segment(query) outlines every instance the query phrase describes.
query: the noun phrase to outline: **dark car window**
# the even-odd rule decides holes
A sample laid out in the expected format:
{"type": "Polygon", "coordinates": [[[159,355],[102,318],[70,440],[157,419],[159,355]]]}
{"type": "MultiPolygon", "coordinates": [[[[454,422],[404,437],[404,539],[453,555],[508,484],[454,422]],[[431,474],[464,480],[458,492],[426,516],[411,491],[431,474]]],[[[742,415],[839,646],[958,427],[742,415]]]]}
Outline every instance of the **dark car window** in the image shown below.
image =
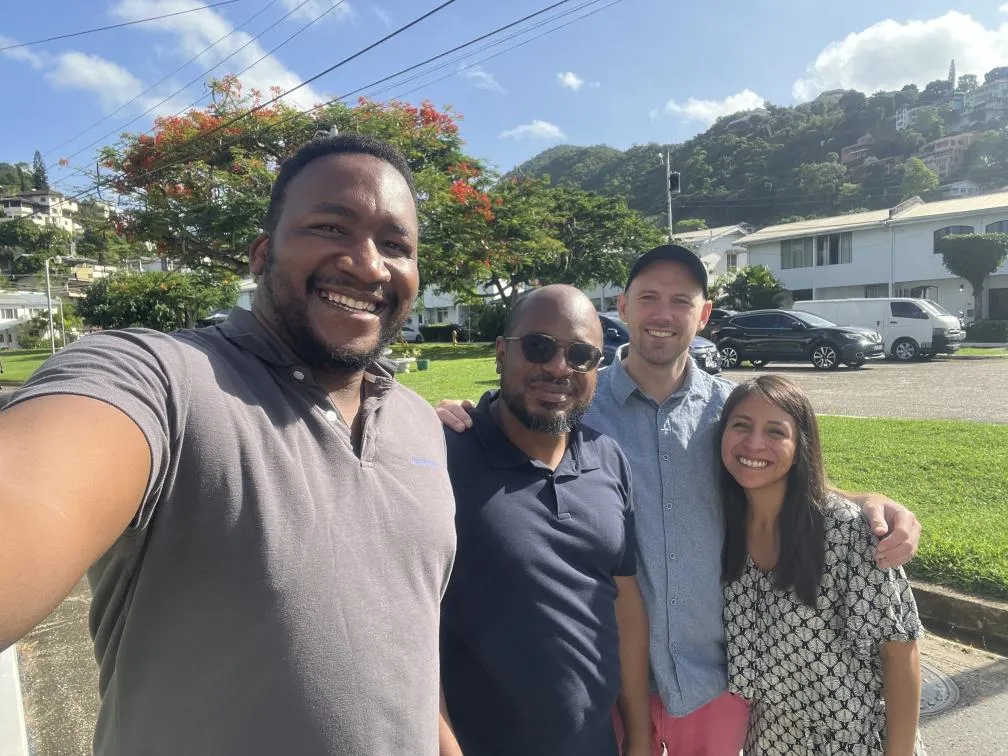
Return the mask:
{"type": "Polygon", "coordinates": [[[896,317],[922,319],[929,319],[928,315],[923,309],[913,302],[891,302],[890,305],[892,317],[896,317]]]}
{"type": "Polygon", "coordinates": [[[732,320],[733,324],[746,328],[770,329],[785,330],[790,329],[794,321],[786,315],[777,313],[758,313],[737,317],[732,320]]]}

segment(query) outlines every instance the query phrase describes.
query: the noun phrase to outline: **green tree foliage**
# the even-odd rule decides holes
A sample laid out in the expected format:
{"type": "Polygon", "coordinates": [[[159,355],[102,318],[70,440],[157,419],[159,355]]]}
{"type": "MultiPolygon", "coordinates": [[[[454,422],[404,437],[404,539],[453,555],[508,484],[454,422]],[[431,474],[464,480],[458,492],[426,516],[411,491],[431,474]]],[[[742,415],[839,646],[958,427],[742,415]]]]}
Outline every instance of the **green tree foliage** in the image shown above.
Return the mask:
{"type": "Polygon", "coordinates": [[[68,254],[70,237],[67,232],[52,226],[40,226],[25,217],[0,223],[0,271],[12,274],[26,274],[37,273],[43,270],[45,258],[60,254],[68,254]]]}
{"type": "Polygon", "coordinates": [[[36,150],[34,156],[32,174],[32,187],[36,190],[48,190],[49,186],[45,164],[40,152],[36,150]]]}
{"type": "Polygon", "coordinates": [[[85,200],[79,203],[79,211],[75,219],[82,226],[82,231],[75,236],[76,255],[99,264],[113,264],[124,258],[149,254],[146,250],[142,250],[139,245],[130,243],[119,231],[114,216],[106,216],[106,212],[97,202],[85,200]]]}
{"type": "Polygon", "coordinates": [[[912,158],[905,163],[903,178],[900,187],[900,193],[901,201],[923,194],[939,186],[939,179],[936,173],[929,168],[918,158],[912,158]]]}
{"type": "Polygon", "coordinates": [[[0,195],[11,195],[22,191],[23,171],[28,168],[27,164],[22,163],[16,164],[0,162],[0,195]]]}
{"type": "Polygon", "coordinates": [[[194,327],[197,321],[218,310],[233,307],[238,299],[237,278],[229,273],[175,271],[170,272],[121,273],[95,282],[89,287],[85,296],[77,307],[81,317],[90,326],[105,329],[136,327],[148,328],[164,332],[194,327]]]}
{"type": "Polygon", "coordinates": [[[914,129],[928,142],[938,139],[945,135],[945,123],[937,107],[926,107],[918,111],[914,125],[914,129]]]}
{"type": "MultiPolygon", "coordinates": [[[[54,299],[53,308],[53,326],[54,340],[57,347],[72,343],[84,331],[84,322],[76,310],[74,302],[63,301],[62,308],[62,323],[59,316],[60,306],[54,299]]],[[[42,313],[33,317],[21,326],[18,339],[23,349],[33,349],[50,348],[48,313],[42,313]]]]}
{"type": "Polygon", "coordinates": [[[680,232],[682,233],[699,230],[703,230],[709,228],[705,220],[701,218],[685,218],[680,220],[676,220],[675,224],[677,233],[680,232]]]}
{"type": "Polygon", "coordinates": [[[978,86],[978,77],[974,74],[964,74],[958,77],[958,81],[957,92],[968,93],[974,91],[978,86]]]}
{"type": "Polygon", "coordinates": [[[787,290],[765,265],[746,267],[720,275],[711,283],[709,295],[716,306],[742,311],[780,307],[788,296],[787,290]]]}
{"type": "Polygon", "coordinates": [[[1008,233],[950,235],[936,241],[936,250],[942,257],[944,266],[953,274],[967,280],[973,289],[974,297],[974,311],[978,320],[982,319],[983,290],[987,277],[999,268],[1008,258],[1008,233]]]}

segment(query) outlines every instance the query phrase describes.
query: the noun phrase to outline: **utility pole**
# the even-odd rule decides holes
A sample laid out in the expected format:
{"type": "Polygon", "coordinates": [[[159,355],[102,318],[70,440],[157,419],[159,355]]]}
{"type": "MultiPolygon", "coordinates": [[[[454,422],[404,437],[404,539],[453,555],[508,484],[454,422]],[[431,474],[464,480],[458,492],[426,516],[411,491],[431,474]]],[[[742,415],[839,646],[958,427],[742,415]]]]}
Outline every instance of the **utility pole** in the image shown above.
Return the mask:
{"type": "Polygon", "coordinates": [[[659,158],[662,159],[665,169],[665,182],[667,201],[669,241],[673,240],[675,232],[675,224],[672,199],[673,194],[680,194],[681,190],[681,173],[672,171],[670,150],[666,149],[665,155],[659,154],[659,158]]]}

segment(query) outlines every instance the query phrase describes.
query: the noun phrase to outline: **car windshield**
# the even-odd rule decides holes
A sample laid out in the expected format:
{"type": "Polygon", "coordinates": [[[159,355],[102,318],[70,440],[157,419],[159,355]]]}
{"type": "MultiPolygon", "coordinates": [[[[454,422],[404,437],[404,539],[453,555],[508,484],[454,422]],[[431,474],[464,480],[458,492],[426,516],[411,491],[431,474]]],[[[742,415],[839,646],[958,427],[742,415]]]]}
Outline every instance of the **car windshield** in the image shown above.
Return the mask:
{"type": "Polygon", "coordinates": [[[824,327],[835,327],[837,324],[818,316],[804,312],[793,311],[791,314],[795,317],[801,320],[806,324],[810,326],[819,328],[824,327]]]}
{"type": "Polygon", "coordinates": [[[917,302],[926,310],[934,314],[942,316],[951,316],[951,314],[940,305],[932,300],[926,299],[922,299],[917,302]]]}

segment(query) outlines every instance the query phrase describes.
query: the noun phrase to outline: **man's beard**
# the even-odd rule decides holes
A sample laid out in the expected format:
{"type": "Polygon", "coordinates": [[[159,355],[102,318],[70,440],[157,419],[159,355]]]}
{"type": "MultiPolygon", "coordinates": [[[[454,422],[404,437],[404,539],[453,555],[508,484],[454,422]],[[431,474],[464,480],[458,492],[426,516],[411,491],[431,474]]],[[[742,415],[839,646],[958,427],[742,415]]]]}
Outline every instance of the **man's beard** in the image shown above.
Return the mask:
{"type": "MultiPolygon", "coordinates": [[[[591,395],[579,402],[575,402],[565,411],[543,415],[532,414],[525,403],[523,394],[521,390],[509,390],[502,381],[500,398],[521,424],[530,430],[551,435],[562,435],[576,430],[581,424],[591,405],[591,395]]],[[[569,385],[566,381],[551,381],[541,378],[539,382],[545,382],[569,385]]]]}
{"type": "Polygon", "coordinates": [[[328,344],[311,324],[306,315],[307,297],[316,296],[312,277],[307,281],[304,298],[297,296],[295,284],[286,276],[278,271],[270,248],[262,275],[261,285],[270,301],[279,329],[287,335],[290,347],[310,368],[330,372],[358,372],[366,369],[381,357],[385,349],[397,340],[402,327],[409,318],[409,307],[399,311],[399,299],[392,293],[386,293],[386,304],[389,320],[382,328],[373,348],[362,351],[328,344]]]}

